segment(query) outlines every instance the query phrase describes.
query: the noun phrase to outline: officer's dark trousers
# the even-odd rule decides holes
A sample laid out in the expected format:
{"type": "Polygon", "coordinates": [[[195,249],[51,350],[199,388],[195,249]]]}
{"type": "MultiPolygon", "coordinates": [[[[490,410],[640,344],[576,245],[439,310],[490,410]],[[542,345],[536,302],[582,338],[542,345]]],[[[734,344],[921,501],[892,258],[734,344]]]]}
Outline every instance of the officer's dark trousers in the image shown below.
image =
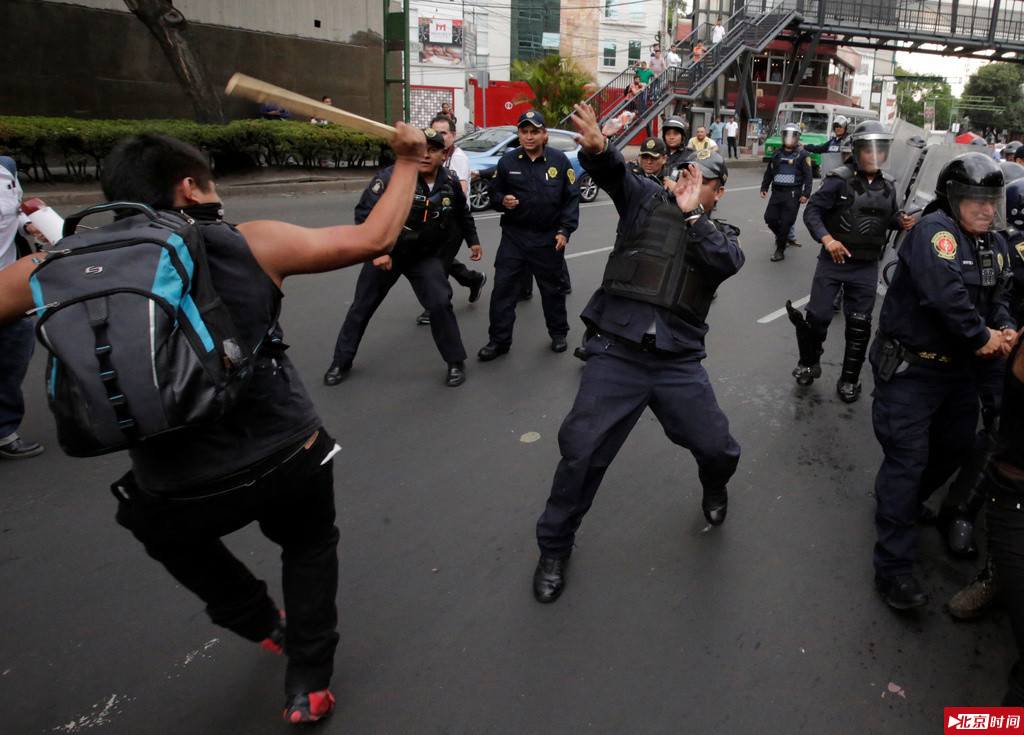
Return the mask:
{"type": "Polygon", "coordinates": [[[411,260],[394,259],[391,270],[385,271],[377,268],[370,262],[364,263],[357,281],[355,295],[337,339],[332,364],[343,366],[352,362],[369,321],[392,287],[403,274],[409,281],[420,304],[429,312],[431,332],[443,360],[447,362],[462,362],[467,358],[452,306],[452,290],[440,260],[435,255],[411,260]]]}
{"type": "Polygon", "coordinates": [[[440,256],[446,275],[464,287],[469,288],[477,284],[482,274],[469,268],[460,262],[456,257],[463,241],[463,237],[460,231],[456,228],[449,238],[440,256]]]}
{"type": "Polygon", "coordinates": [[[279,619],[278,607],[268,595],[267,586],[228,550],[220,538],[256,521],[264,535],[282,548],[282,583],[287,626],[285,645],[287,655],[286,692],[290,695],[323,689],[330,683],[337,640],[338,530],[334,524],[333,460],[320,464],[335,442],[322,430],[311,448],[293,447],[281,453],[280,464],[252,471],[239,480],[240,485],[219,483],[190,490],[190,495],[203,495],[205,491],[220,493],[202,499],[176,500],[155,497],[139,490],[130,474],[116,484],[126,489],[130,499],[119,497],[117,520],[143,543],[148,554],[165,566],[177,580],[204,601],[211,621],[255,642],[267,637],[279,619]]]}
{"type": "Polygon", "coordinates": [[[565,336],[569,330],[565,301],[564,271],[565,267],[564,251],[555,249],[555,232],[535,232],[505,225],[495,260],[495,278],[491,295],[489,341],[505,347],[511,345],[514,324],[516,319],[515,308],[520,296],[524,271],[533,274],[540,292],[547,330],[552,338],[565,336]]]}
{"type": "Polygon", "coordinates": [[[862,314],[871,317],[875,303],[877,291],[878,269],[877,261],[866,262],[854,261],[838,264],[827,258],[819,257],[812,282],[810,298],[806,308],[806,319],[819,346],[818,354],[823,353],[821,347],[827,336],[827,331],[834,314],[834,302],[841,288],[843,293],[843,310],[845,314],[862,314]]]}
{"type": "Polygon", "coordinates": [[[29,366],[34,350],[35,341],[34,328],[34,320],[26,318],[5,326],[0,326],[0,442],[16,434],[24,415],[25,406],[21,385],[29,366]]]}
{"type": "Polygon", "coordinates": [[[885,383],[879,378],[877,369],[878,339],[871,348],[871,363],[875,366],[872,414],[873,429],[885,455],[875,481],[877,538],[874,551],[874,564],[878,577],[889,577],[910,572],[917,557],[917,525],[921,504],[949,479],[971,455],[978,416],[978,391],[970,368],[945,369],[911,365],[885,383]]]}
{"type": "Polygon", "coordinates": [[[770,229],[774,233],[776,246],[785,247],[790,231],[797,219],[802,188],[798,186],[783,186],[773,185],[768,204],[764,214],[764,220],[770,229]]]}
{"type": "Polygon", "coordinates": [[[988,541],[988,548],[995,564],[1000,599],[1008,613],[1018,652],[1018,660],[1011,673],[1009,689],[1002,703],[1003,706],[1024,706],[1024,483],[1003,477],[994,467],[985,486],[988,541]]]}
{"type": "Polygon", "coordinates": [[[729,433],[728,420],[720,408],[707,374],[699,361],[677,357],[660,357],[615,343],[614,339],[598,333],[585,344],[588,357],[573,408],[562,424],[558,439],[562,458],[555,472],[550,496],[537,525],[538,544],[543,555],[559,557],[571,554],[575,534],[593,501],[604,473],[648,405],[673,443],[690,450],[697,462],[700,483],[705,489],[725,486],[737,467],[741,448],[729,433]]]}

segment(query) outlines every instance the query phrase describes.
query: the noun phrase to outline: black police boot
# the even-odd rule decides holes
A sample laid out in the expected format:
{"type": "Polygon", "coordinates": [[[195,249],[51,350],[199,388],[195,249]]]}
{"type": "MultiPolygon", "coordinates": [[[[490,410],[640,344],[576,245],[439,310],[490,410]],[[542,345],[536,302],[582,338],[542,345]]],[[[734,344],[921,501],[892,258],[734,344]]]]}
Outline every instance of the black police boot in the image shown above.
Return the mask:
{"type": "Polygon", "coordinates": [[[329,369],[325,372],[323,379],[325,384],[329,386],[334,386],[342,382],[347,378],[352,366],[351,362],[343,365],[332,364],[329,369]]]}
{"type": "Polygon", "coordinates": [[[465,368],[464,362],[449,362],[448,365],[445,383],[447,387],[457,387],[461,385],[465,382],[466,377],[464,372],[465,368]]]}
{"type": "Polygon", "coordinates": [[[416,322],[417,325],[425,326],[431,324],[431,319],[429,310],[425,310],[417,317],[416,322]]]}
{"type": "Polygon", "coordinates": [[[815,379],[821,377],[821,368],[819,362],[809,365],[798,364],[791,373],[796,379],[797,384],[803,386],[808,386],[812,384],[815,379]]]}
{"type": "Polygon", "coordinates": [[[871,327],[871,319],[870,315],[852,313],[847,315],[846,322],[845,337],[846,341],[843,365],[837,385],[837,392],[841,400],[846,403],[852,403],[858,400],[861,392],[859,377],[867,352],[870,339],[871,327]]]}
{"type": "Polygon", "coordinates": [[[566,574],[570,556],[554,558],[541,555],[533,577],[533,593],[536,600],[542,603],[551,603],[558,599],[564,590],[566,582],[566,574]]]}
{"type": "Polygon", "coordinates": [[[789,319],[795,328],[800,358],[797,366],[792,373],[799,385],[806,386],[811,385],[815,379],[822,375],[818,357],[821,353],[821,344],[813,333],[803,314],[793,306],[791,301],[787,300],[785,305],[789,319]]]}
{"type": "Polygon", "coordinates": [[[479,298],[483,288],[487,281],[487,274],[479,274],[479,276],[469,288],[470,290],[468,298],[468,303],[475,303],[479,298]]]}
{"type": "Polygon", "coordinates": [[[484,347],[479,350],[478,355],[478,359],[485,362],[490,361],[501,355],[508,353],[510,348],[508,345],[500,345],[489,341],[484,347]]]}
{"type": "Polygon", "coordinates": [[[559,353],[565,352],[567,349],[567,342],[565,336],[557,336],[551,338],[551,343],[550,348],[552,352],[559,353]]]}
{"type": "Polygon", "coordinates": [[[724,486],[713,488],[704,488],[702,500],[702,511],[708,523],[714,526],[720,526],[724,521],[727,513],[728,499],[727,488],[724,486]]]}
{"type": "Polygon", "coordinates": [[[777,245],[776,249],[770,259],[771,262],[777,262],[781,261],[785,259],[785,244],[777,245]]]}
{"type": "Polygon", "coordinates": [[[940,507],[936,525],[943,538],[948,553],[957,558],[975,558],[978,552],[974,537],[974,525],[975,519],[985,500],[985,486],[988,468],[995,446],[994,440],[990,438],[981,445],[976,447],[967,463],[962,467],[953,481],[940,507]]]}
{"type": "Polygon", "coordinates": [[[885,602],[891,607],[898,610],[907,610],[925,605],[928,601],[928,597],[913,574],[908,573],[891,577],[875,577],[875,585],[885,602]]]}

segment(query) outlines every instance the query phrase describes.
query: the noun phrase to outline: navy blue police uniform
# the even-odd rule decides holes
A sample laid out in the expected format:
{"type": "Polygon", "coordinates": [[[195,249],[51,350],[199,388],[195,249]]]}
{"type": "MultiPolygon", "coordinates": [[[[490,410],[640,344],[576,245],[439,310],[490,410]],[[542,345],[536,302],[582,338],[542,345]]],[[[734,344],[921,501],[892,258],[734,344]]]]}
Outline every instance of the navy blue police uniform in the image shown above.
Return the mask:
{"type": "Polygon", "coordinates": [[[998,286],[999,280],[1009,278],[1007,244],[1002,236],[991,232],[980,237],[967,233],[941,209],[926,215],[912,230],[899,250],[897,268],[882,305],[878,333],[869,353],[874,375],[872,423],[885,455],[875,480],[877,538],[874,550],[875,578],[881,582],[910,574],[917,555],[917,525],[922,503],[963,464],[973,450],[979,398],[974,353],[989,341],[989,330],[1013,327],[1004,290],[998,286]]]}
{"type": "Polygon", "coordinates": [[[574,169],[564,153],[545,145],[540,156],[532,160],[521,146],[505,153],[488,185],[492,208],[502,213],[500,222],[502,234],[495,258],[495,275],[490,304],[489,342],[506,351],[511,344],[516,315],[515,308],[528,274],[532,274],[540,291],[547,330],[552,339],[564,339],[569,330],[565,303],[566,269],[564,250],[554,248],[557,234],[569,238],[578,226],[580,196],[574,169]],[[508,195],[514,196],[520,203],[510,211],[501,202],[508,195]]]}
{"type": "Polygon", "coordinates": [[[764,216],[764,221],[774,234],[776,248],[785,250],[791,227],[795,224],[802,198],[810,197],[813,181],[810,158],[805,150],[798,147],[788,152],[781,146],[773,155],[765,171],[760,188],[762,193],[767,193],[770,186],[771,194],[764,216]]]}
{"type": "Polygon", "coordinates": [[[826,153],[841,153],[843,146],[848,144],[849,138],[849,133],[845,133],[841,136],[831,136],[826,142],[819,144],[805,144],[803,147],[806,152],[819,154],[826,153]]]}
{"type": "Polygon", "coordinates": [[[580,154],[580,162],[598,185],[610,195],[619,215],[616,245],[606,271],[605,284],[595,292],[581,316],[592,335],[585,345],[587,357],[576,399],[558,434],[561,459],[555,472],[550,495],[536,528],[542,558],[566,558],[571,552],[577,530],[590,507],[607,468],[644,411],[649,405],[671,441],[691,451],[697,462],[699,479],[705,491],[722,492],[737,467],[741,449],[729,432],[728,421],[719,406],[701,360],[706,356],[704,339],[708,329],[704,316],[718,284],[738,271],[744,261],[736,227],[713,222],[703,214],[676,231],[646,231],[649,238],[664,244],[684,230],[689,241],[686,262],[704,280],[698,296],[701,314],[684,318],[673,309],[609,292],[609,272],[617,254],[630,249],[659,211],[680,217],[675,201],[656,180],[628,172],[622,155],[613,146],[598,155],[580,154]]]}
{"type": "MultiPolygon", "coordinates": [[[[380,270],[370,262],[364,263],[358,277],[354,299],[338,336],[332,364],[346,370],[350,367],[369,320],[402,274],[408,279],[418,300],[430,316],[431,332],[442,358],[449,364],[464,362],[466,354],[451,301],[453,292],[440,257],[453,228],[459,228],[469,245],[479,244],[479,238],[466,198],[456,173],[442,166],[437,172],[433,186],[428,186],[422,177],[418,180],[412,208],[404,228],[391,252],[392,266],[390,270],[380,270]]],[[[385,191],[394,168],[389,166],[378,174],[363,193],[355,209],[355,223],[362,224],[385,191]]]]}

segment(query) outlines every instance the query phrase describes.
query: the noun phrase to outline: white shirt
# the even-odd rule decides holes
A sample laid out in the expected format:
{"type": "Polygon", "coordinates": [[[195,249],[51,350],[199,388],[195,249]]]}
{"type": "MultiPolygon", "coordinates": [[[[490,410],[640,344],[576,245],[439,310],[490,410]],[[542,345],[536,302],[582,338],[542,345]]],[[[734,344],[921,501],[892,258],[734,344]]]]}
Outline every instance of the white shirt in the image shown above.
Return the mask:
{"type": "Polygon", "coordinates": [[[464,151],[453,144],[452,148],[445,165],[449,168],[453,170],[461,182],[465,183],[464,189],[468,187],[471,177],[471,166],[468,157],[464,151]]]}
{"type": "Polygon", "coordinates": [[[27,219],[18,211],[22,200],[22,190],[17,178],[10,173],[5,166],[0,166],[0,270],[12,264],[17,258],[14,240],[19,228],[19,219],[27,219]]]}
{"type": "Polygon", "coordinates": [[[670,67],[680,67],[682,64],[682,58],[671,49],[665,57],[667,62],[670,67]]]}
{"type": "Polygon", "coordinates": [[[715,25],[713,29],[712,41],[714,45],[718,43],[726,36],[726,29],[721,25],[715,25]]]}
{"type": "Polygon", "coordinates": [[[727,123],[726,122],[725,131],[727,137],[737,137],[738,133],[738,123],[734,121],[731,121],[727,123]]]}

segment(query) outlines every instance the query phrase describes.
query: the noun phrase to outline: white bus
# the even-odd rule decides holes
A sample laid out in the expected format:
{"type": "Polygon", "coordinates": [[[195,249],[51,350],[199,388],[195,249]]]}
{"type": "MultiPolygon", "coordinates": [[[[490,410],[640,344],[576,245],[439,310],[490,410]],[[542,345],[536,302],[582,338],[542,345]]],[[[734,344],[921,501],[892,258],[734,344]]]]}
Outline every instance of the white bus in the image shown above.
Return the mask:
{"type": "MultiPolygon", "coordinates": [[[[764,161],[768,161],[777,148],[781,145],[780,131],[786,125],[792,123],[799,125],[801,129],[801,144],[821,144],[828,140],[832,133],[832,124],[835,117],[841,115],[847,118],[849,122],[848,130],[852,131],[857,124],[866,120],[878,120],[878,113],[868,109],[838,105],[822,102],[784,102],[779,105],[772,136],[768,138],[765,144],[764,161]]],[[[819,174],[820,154],[811,153],[815,176],[819,174]]]]}

